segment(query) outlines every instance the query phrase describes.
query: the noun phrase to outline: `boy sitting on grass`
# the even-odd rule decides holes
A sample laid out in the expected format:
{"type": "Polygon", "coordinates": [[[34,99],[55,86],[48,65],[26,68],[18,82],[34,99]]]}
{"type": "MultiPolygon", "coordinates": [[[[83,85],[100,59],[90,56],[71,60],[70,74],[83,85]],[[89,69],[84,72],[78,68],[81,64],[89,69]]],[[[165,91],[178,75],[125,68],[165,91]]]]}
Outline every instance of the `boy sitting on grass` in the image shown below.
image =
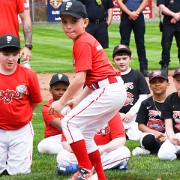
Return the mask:
{"type": "Polygon", "coordinates": [[[44,135],[44,139],[38,144],[38,152],[44,154],[58,154],[60,150],[64,150],[63,149],[61,141],[61,136],[62,132],[61,127],[61,119],[64,117],[60,114],[57,114],[57,116],[55,116],[52,114],[48,113],[48,109],[52,103],[53,102],[60,99],[64,93],[67,89],[70,83],[68,78],[69,77],[64,74],[54,74],[52,77],[52,78],[49,85],[50,85],[49,90],[50,94],[52,94],[52,99],[51,99],[46,103],[43,105],[42,110],[42,114],[45,125],[44,135]]]}
{"type": "Polygon", "coordinates": [[[142,148],[138,147],[135,148],[132,152],[133,155],[150,154],[157,154],[162,144],[166,139],[165,131],[165,127],[164,123],[161,119],[161,112],[163,104],[166,98],[166,91],[169,85],[168,77],[166,73],[166,71],[160,70],[154,70],[151,74],[150,72],[149,81],[150,87],[152,91],[152,96],[151,96],[142,102],[139,110],[137,116],[136,121],[138,124],[139,130],[143,132],[141,136],[140,143],[142,148]]]}
{"type": "MultiPolygon", "coordinates": [[[[125,134],[125,130],[120,117],[119,113],[117,113],[112,119],[97,132],[94,138],[95,141],[98,147],[99,151],[101,155],[101,159],[102,165],[104,170],[110,169],[123,170],[127,170],[128,168],[128,161],[130,157],[130,150],[125,146],[126,140],[125,134]]],[[[59,174],[70,174],[76,172],[78,169],[77,161],[76,157],[67,142],[65,138],[62,133],[62,143],[64,148],[65,149],[60,151],[57,157],[58,169],[59,170],[57,170],[59,174]]]]}
{"type": "Polygon", "coordinates": [[[173,80],[175,87],[177,91],[169,95],[164,102],[162,108],[161,118],[165,123],[165,127],[167,138],[168,139],[164,142],[159,150],[158,155],[159,159],[164,160],[174,160],[178,158],[180,158],[180,67],[178,67],[174,72],[173,76],[173,80]]]}
{"type": "Polygon", "coordinates": [[[121,76],[124,82],[125,87],[127,92],[127,98],[125,102],[123,107],[119,110],[126,132],[127,137],[131,140],[139,140],[141,135],[141,131],[139,131],[138,126],[138,125],[135,121],[141,102],[147,98],[147,94],[151,93],[150,92],[146,81],[144,77],[140,72],[133,69],[130,66],[132,59],[131,55],[132,53],[129,47],[125,45],[121,44],[122,45],[115,46],[113,52],[113,61],[115,64],[117,68],[121,73],[121,76]]]}

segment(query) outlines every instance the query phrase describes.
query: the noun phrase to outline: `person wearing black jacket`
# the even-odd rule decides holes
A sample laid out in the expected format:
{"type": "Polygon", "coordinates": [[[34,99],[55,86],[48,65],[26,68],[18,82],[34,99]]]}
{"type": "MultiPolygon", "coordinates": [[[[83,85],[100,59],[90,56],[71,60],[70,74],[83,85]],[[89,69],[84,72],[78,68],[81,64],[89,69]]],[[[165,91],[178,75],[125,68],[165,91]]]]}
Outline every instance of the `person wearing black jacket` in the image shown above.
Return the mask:
{"type": "Polygon", "coordinates": [[[168,75],[168,68],[170,60],[170,51],[173,39],[173,35],[175,37],[177,46],[178,48],[178,58],[180,62],[180,21],[180,1],[178,0],[157,0],[157,6],[158,6],[160,11],[162,12],[164,16],[163,20],[162,33],[162,38],[161,42],[162,50],[162,55],[161,53],[162,58],[159,64],[161,64],[161,68],[167,72],[168,75]]]}
{"type": "Polygon", "coordinates": [[[89,22],[88,26],[86,28],[86,32],[87,32],[92,35],[97,39],[104,49],[109,47],[109,43],[108,28],[110,25],[112,21],[113,9],[114,5],[112,1],[113,0],[77,0],[80,1],[86,6],[87,15],[88,13],[89,22]]]}

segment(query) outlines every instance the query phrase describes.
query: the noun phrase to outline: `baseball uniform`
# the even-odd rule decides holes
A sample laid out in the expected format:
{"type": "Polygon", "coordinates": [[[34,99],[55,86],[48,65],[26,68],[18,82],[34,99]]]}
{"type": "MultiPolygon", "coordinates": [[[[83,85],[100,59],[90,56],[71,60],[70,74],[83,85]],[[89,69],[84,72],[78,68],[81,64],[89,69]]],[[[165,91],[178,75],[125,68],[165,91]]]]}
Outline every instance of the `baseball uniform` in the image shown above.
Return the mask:
{"type": "Polygon", "coordinates": [[[122,122],[126,130],[127,128],[127,132],[126,133],[129,139],[134,140],[139,140],[141,135],[141,131],[139,131],[138,126],[139,125],[135,122],[137,114],[138,111],[141,103],[144,99],[142,97],[140,100],[140,95],[146,95],[150,93],[147,82],[146,81],[142,74],[140,72],[130,68],[131,69],[127,72],[121,73],[122,78],[124,82],[125,87],[127,92],[127,98],[125,102],[123,107],[119,110],[120,113],[124,113],[131,112],[129,113],[133,116],[132,119],[128,122],[122,122]]]}
{"type": "MultiPolygon", "coordinates": [[[[158,103],[160,102],[153,101],[153,97],[151,96],[142,102],[138,112],[137,115],[136,122],[139,124],[143,124],[149,128],[160,132],[165,133],[165,128],[164,121],[162,121],[160,117],[161,115],[161,111],[163,103],[158,103]]],[[[153,155],[154,152],[156,155],[161,145],[160,141],[154,137],[155,138],[147,141],[149,141],[149,145],[146,145],[148,144],[144,142],[146,138],[148,138],[149,133],[142,133],[140,140],[141,146],[146,149],[150,151],[153,155]]]]}
{"type": "Polygon", "coordinates": [[[30,168],[32,161],[33,137],[34,135],[33,128],[31,124],[31,121],[33,114],[32,104],[40,103],[42,100],[40,89],[37,77],[34,71],[28,69],[21,66],[17,64],[17,67],[14,73],[7,75],[0,73],[0,113],[0,137],[4,137],[0,139],[0,152],[1,156],[0,165],[0,175],[6,169],[10,175],[21,173],[28,173],[32,170],[30,168]]]}
{"type": "MultiPolygon", "coordinates": [[[[180,135],[180,99],[177,93],[178,92],[174,92],[166,98],[162,107],[161,116],[162,120],[169,118],[173,119],[172,120],[174,133],[175,133],[175,136],[179,137],[180,135]]],[[[167,139],[162,145],[160,149],[159,148],[158,157],[162,160],[175,160],[177,157],[175,153],[179,150],[180,150],[180,146],[174,144],[169,141],[169,139],[167,139]]]]}
{"type": "Polygon", "coordinates": [[[94,136],[98,130],[112,118],[124,103],[126,96],[126,92],[124,86],[123,81],[119,75],[120,74],[110,63],[102,47],[95,38],[86,32],[84,32],[77,40],[74,44],[73,51],[73,60],[75,72],[78,72],[83,70],[87,71],[85,84],[94,91],[85,98],[69,113],[63,118],[62,123],[63,131],[69,144],[76,142],[82,139],[85,139],[88,153],[90,153],[97,150],[97,147],[93,139],[94,136]],[[77,130],[81,127],[81,131],[77,130]],[[89,137],[93,137],[90,141],[89,137]],[[90,51],[92,53],[86,53],[90,51]]]}
{"type": "MultiPolygon", "coordinates": [[[[119,113],[117,113],[111,120],[98,131],[94,137],[95,143],[99,146],[107,144],[116,138],[125,137],[125,130],[120,117],[119,113]]],[[[102,165],[104,170],[109,169],[110,169],[117,166],[120,162],[124,160],[128,160],[130,157],[130,150],[125,146],[123,145],[117,148],[112,151],[103,153],[101,156],[102,165]]],[[[66,150],[61,150],[63,151],[60,151],[57,157],[57,163],[63,166],[68,166],[71,164],[77,164],[77,160],[74,154],[66,150]]],[[[62,137],[62,141],[66,141],[66,140],[63,134],[62,137]]]]}
{"type": "MultiPolygon", "coordinates": [[[[61,137],[62,131],[56,128],[49,124],[55,119],[55,116],[52,114],[48,113],[48,109],[54,100],[52,99],[51,98],[48,102],[43,105],[42,110],[42,114],[45,124],[44,137],[43,141],[42,139],[38,145],[38,151],[41,153],[54,154],[58,154],[60,150],[64,149],[63,148],[61,142],[61,137]]],[[[61,119],[64,117],[60,114],[57,114],[57,116],[60,120],[61,119]]]]}

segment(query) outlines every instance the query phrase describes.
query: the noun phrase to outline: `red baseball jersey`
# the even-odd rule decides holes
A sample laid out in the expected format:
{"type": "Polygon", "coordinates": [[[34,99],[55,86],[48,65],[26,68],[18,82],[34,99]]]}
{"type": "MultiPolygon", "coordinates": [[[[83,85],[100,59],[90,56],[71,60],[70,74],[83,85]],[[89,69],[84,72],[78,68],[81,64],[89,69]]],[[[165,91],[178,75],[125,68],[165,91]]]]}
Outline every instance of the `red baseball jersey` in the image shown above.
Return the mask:
{"type": "Polygon", "coordinates": [[[16,130],[22,127],[30,122],[33,116],[32,103],[40,103],[42,100],[39,83],[35,72],[22,66],[18,64],[17,63],[17,67],[14,73],[9,75],[4,75],[0,73],[0,129],[9,130],[16,130]]]}
{"type": "Polygon", "coordinates": [[[83,71],[87,71],[85,85],[89,86],[93,83],[106,78],[109,76],[119,76],[120,72],[111,65],[106,54],[104,50],[98,41],[91,35],[86,32],[84,32],[75,42],[73,48],[73,52],[72,57],[73,55],[73,61],[75,72],[83,71]]]}
{"type": "MultiPolygon", "coordinates": [[[[44,137],[46,138],[48,137],[57,135],[62,133],[62,131],[50,125],[50,124],[56,117],[52,114],[48,112],[48,109],[54,101],[53,99],[50,99],[47,103],[43,105],[42,110],[42,114],[45,124],[44,137]]],[[[63,118],[63,116],[59,114],[57,114],[57,117],[61,119],[63,118]]]]}
{"type": "MultiPolygon", "coordinates": [[[[119,113],[118,113],[107,123],[109,124],[104,125],[96,134],[94,137],[94,139],[97,145],[104,145],[108,143],[114,139],[117,138],[121,137],[125,137],[125,130],[119,113]]],[[[62,141],[66,141],[66,139],[64,135],[64,133],[62,133],[62,141]]]]}
{"type": "Polygon", "coordinates": [[[101,128],[95,136],[94,139],[97,145],[104,145],[108,143],[114,139],[117,138],[121,137],[125,137],[125,130],[119,113],[118,113],[102,128],[101,128]]]}
{"type": "Polygon", "coordinates": [[[0,35],[7,34],[12,34],[19,37],[19,29],[18,14],[24,11],[24,9],[28,9],[28,1],[26,0],[0,0],[0,35]]]}

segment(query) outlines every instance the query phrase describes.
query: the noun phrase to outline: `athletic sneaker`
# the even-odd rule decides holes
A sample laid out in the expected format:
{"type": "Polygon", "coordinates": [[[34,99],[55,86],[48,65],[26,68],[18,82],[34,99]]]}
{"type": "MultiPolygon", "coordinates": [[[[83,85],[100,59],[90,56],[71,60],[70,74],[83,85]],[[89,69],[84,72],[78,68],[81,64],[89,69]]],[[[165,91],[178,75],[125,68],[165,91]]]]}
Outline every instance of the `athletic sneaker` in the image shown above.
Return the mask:
{"type": "Polygon", "coordinates": [[[122,161],[119,165],[114,168],[117,170],[128,170],[128,162],[129,161],[126,160],[122,161]]]}
{"type": "Polygon", "coordinates": [[[79,170],[68,180],[98,180],[97,175],[97,174],[94,169],[94,167],[92,170],[88,170],[84,168],[79,168],[79,170]]]}
{"type": "Polygon", "coordinates": [[[63,165],[59,164],[57,168],[57,173],[61,175],[73,174],[74,173],[78,171],[79,167],[77,164],[71,164],[68,166],[63,165]]]}
{"type": "Polygon", "coordinates": [[[180,150],[179,150],[175,153],[177,157],[179,160],[180,158],[180,150]]]}
{"type": "Polygon", "coordinates": [[[132,152],[133,157],[134,156],[139,155],[145,155],[150,154],[150,151],[140,147],[136,147],[132,152]]]}

